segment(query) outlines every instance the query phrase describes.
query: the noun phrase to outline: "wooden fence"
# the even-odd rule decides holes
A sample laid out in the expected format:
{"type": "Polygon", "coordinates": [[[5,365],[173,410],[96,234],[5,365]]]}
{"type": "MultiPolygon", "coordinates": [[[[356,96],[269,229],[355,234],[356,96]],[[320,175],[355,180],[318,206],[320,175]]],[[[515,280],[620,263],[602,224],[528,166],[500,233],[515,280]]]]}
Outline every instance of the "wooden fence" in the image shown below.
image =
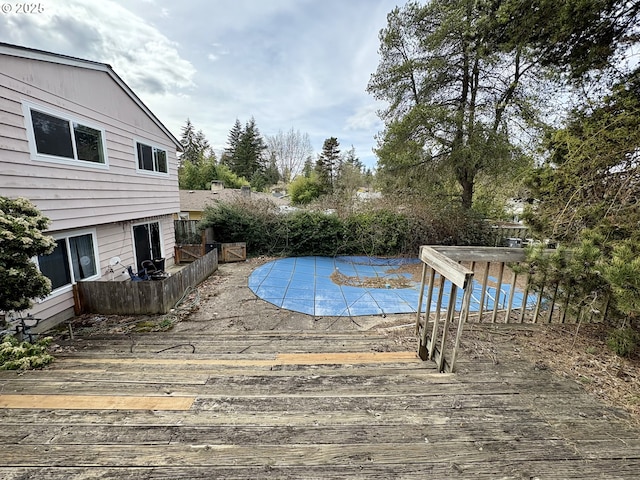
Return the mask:
{"type": "Polygon", "coordinates": [[[174,259],[176,264],[190,263],[200,258],[205,255],[206,251],[206,244],[176,244],[174,247],[174,259]]]}
{"type": "Polygon", "coordinates": [[[497,224],[491,226],[492,236],[492,242],[494,246],[499,247],[509,246],[512,247],[519,247],[524,245],[529,234],[529,230],[526,226],[518,224],[497,224]]]}
{"type": "Polygon", "coordinates": [[[204,231],[199,230],[198,226],[199,222],[198,220],[174,220],[174,227],[176,244],[204,244],[204,231]]]}
{"type": "Polygon", "coordinates": [[[188,287],[194,287],[216,271],[218,267],[217,251],[213,250],[165,279],[144,281],[94,281],[80,282],[75,285],[76,313],[91,313],[125,315],[130,314],[161,314],[168,313],[182,296],[188,287]]]}
{"type": "Polygon", "coordinates": [[[563,292],[559,283],[549,281],[526,264],[526,251],[521,248],[493,247],[475,247],[421,246],[420,257],[423,263],[422,279],[416,324],[416,330],[420,339],[419,352],[422,359],[435,359],[441,371],[453,371],[460,337],[465,323],[574,323],[580,321],[600,322],[606,317],[608,302],[606,298],[600,300],[598,304],[585,305],[563,292]],[[454,344],[450,356],[445,355],[445,347],[449,328],[456,320],[458,325],[454,344]],[[441,316],[446,316],[446,322],[440,323],[441,316]]]}

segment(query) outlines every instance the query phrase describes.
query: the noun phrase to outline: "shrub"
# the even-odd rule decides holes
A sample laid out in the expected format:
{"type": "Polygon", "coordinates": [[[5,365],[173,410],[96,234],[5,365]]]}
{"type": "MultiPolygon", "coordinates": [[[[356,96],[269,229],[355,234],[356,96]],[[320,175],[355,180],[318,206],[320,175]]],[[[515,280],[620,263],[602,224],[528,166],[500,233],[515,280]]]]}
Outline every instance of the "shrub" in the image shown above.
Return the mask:
{"type": "Polygon", "coordinates": [[[41,272],[31,258],[51,253],[57,244],[54,239],[44,233],[48,228],[49,222],[31,202],[24,198],[12,199],[0,196],[0,311],[22,311],[32,307],[32,299],[47,297],[51,289],[51,281],[41,272]]]}
{"type": "Polygon", "coordinates": [[[343,253],[363,254],[370,255],[388,256],[406,253],[406,246],[410,233],[409,220],[405,214],[393,212],[388,210],[369,210],[349,215],[344,221],[345,243],[343,253]]]}
{"type": "Polygon", "coordinates": [[[343,225],[340,219],[334,214],[310,211],[297,211],[289,214],[283,219],[286,223],[288,233],[286,250],[288,255],[296,256],[319,255],[332,256],[337,254],[343,237],[343,225]]]}
{"type": "Polygon", "coordinates": [[[323,186],[314,172],[310,177],[298,176],[289,186],[288,190],[291,200],[294,205],[304,205],[308,204],[322,195],[323,191],[324,191],[323,186]]]}
{"type": "Polygon", "coordinates": [[[55,359],[48,353],[47,349],[52,340],[51,337],[42,338],[33,344],[25,341],[19,342],[14,336],[6,336],[0,344],[0,370],[26,370],[30,369],[41,368],[52,362],[55,359]]]}
{"type": "Polygon", "coordinates": [[[418,199],[406,199],[393,202],[388,199],[363,203],[346,202],[338,203],[327,198],[302,210],[286,213],[280,213],[272,202],[250,198],[208,207],[200,224],[201,228],[213,227],[215,240],[219,242],[246,242],[248,255],[290,255],[294,256],[347,254],[381,256],[416,256],[421,245],[443,244],[448,245],[488,245],[491,238],[489,225],[476,215],[450,206],[444,202],[440,205],[426,204],[418,199]]]}
{"type": "Polygon", "coordinates": [[[623,357],[629,357],[636,351],[638,342],[640,341],[640,336],[636,330],[631,327],[625,327],[621,328],[618,328],[610,332],[606,342],[608,347],[617,355],[623,357]]]}
{"type": "Polygon", "coordinates": [[[206,208],[203,215],[203,219],[199,225],[201,229],[212,227],[216,241],[226,243],[246,242],[247,250],[259,254],[273,254],[277,249],[274,245],[274,235],[277,230],[278,219],[274,204],[266,200],[249,199],[238,199],[233,202],[222,202],[206,208]]]}

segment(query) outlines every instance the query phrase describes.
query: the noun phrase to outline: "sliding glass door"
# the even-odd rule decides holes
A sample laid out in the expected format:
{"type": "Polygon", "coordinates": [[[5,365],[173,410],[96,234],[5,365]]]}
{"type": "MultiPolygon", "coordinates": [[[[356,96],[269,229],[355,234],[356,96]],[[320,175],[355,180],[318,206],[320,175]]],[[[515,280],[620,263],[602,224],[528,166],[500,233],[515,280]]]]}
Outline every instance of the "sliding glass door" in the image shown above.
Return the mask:
{"type": "Polygon", "coordinates": [[[133,226],[133,234],[135,253],[138,271],[142,268],[141,263],[146,260],[151,260],[158,259],[162,257],[160,226],[158,222],[152,222],[133,226]]]}

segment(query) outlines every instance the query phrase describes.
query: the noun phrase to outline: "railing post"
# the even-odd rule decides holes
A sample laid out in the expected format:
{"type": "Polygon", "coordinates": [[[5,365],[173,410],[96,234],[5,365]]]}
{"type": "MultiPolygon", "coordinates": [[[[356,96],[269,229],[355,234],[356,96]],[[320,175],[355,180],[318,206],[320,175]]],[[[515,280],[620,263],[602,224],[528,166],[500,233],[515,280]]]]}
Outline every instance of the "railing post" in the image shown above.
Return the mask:
{"type": "MultiPolygon", "coordinates": [[[[420,338],[419,355],[421,359],[426,360],[430,358],[429,355],[427,343],[428,333],[427,335],[428,322],[430,317],[431,311],[431,306],[433,294],[434,285],[435,281],[435,270],[431,268],[430,271],[429,284],[429,288],[427,296],[427,301],[425,313],[425,324],[420,338]]],[[[424,292],[424,279],[423,277],[421,291],[424,292]]]]}
{"type": "MultiPolygon", "coordinates": [[[[420,320],[422,305],[424,294],[424,288],[421,288],[419,294],[418,306],[417,310],[416,321],[415,334],[418,335],[420,327],[420,320]]],[[[426,263],[423,263],[422,266],[421,285],[424,285],[426,280],[427,270],[428,267],[426,263]]],[[[425,319],[425,328],[427,322],[425,319]]]]}

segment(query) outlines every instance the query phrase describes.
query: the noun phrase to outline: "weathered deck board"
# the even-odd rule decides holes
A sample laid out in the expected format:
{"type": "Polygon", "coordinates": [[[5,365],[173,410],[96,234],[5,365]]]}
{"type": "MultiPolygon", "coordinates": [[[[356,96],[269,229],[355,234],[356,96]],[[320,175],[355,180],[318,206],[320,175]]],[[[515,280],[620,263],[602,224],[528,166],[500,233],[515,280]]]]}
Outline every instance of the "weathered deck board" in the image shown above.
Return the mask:
{"type": "Polygon", "coordinates": [[[404,443],[400,445],[391,443],[347,444],[313,444],[225,445],[201,443],[193,444],[149,445],[137,443],[133,445],[97,445],[93,444],[73,445],[31,445],[27,448],[16,448],[4,461],[6,466],[95,466],[156,466],[160,467],[177,466],[264,466],[269,465],[288,466],[355,465],[363,463],[370,464],[399,465],[447,463],[463,461],[468,464],[492,462],[500,460],[514,462],[538,460],[550,461],[575,460],[583,457],[570,446],[563,446],[560,440],[549,439],[542,442],[538,440],[465,442],[404,443]]]}
{"type": "MultiPolygon", "coordinates": [[[[361,480],[376,478],[384,479],[395,478],[409,479],[440,478],[473,479],[495,480],[496,478],[507,479],[574,479],[595,478],[604,480],[626,478],[635,478],[640,467],[640,462],[632,460],[623,464],[618,461],[606,461],[564,460],[560,462],[547,462],[533,460],[515,464],[505,461],[497,461],[490,464],[476,464],[471,467],[463,462],[453,462],[449,464],[400,465],[362,464],[350,466],[341,465],[337,466],[329,465],[319,467],[305,466],[300,467],[269,465],[258,467],[217,467],[213,466],[155,467],[124,467],[100,468],[100,478],[104,480],[209,480],[214,479],[239,480],[267,478],[290,479],[310,478],[332,480],[354,479],[361,480]]],[[[0,478],[12,480],[37,478],[39,480],[66,480],[80,477],[86,474],[87,469],[83,467],[24,467],[8,468],[0,466],[0,478]]]]}
{"type": "Polygon", "coordinates": [[[436,374],[433,364],[420,362],[412,352],[378,352],[389,341],[384,336],[365,333],[246,332],[203,339],[186,335],[156,334],[91,338],[66,343],[73,348],[46,370],[22,373],[0,372],[0,399],[32,401],[29,408],[0,408],[0,447],[4,453],[0,462],[0,478],[54,480],[80,478],[155,480],[278,478],[369,479],[416,478],[636,478],[640,467],[640,437],[623,412],[605,407],[582,392],[578,385],[522,362],[495,364],[489,359],[460,358],[458,374],[436,374]],[[174,412],[153,402],[190,402],[174,412]],[[38,403],[35,395],[54,395],[58,405],[38,403]],[[96,402],[88,406],[77,400],[88,396],[96,402]],[[108,403],[117,396],[122,403],[108,403]]]}

